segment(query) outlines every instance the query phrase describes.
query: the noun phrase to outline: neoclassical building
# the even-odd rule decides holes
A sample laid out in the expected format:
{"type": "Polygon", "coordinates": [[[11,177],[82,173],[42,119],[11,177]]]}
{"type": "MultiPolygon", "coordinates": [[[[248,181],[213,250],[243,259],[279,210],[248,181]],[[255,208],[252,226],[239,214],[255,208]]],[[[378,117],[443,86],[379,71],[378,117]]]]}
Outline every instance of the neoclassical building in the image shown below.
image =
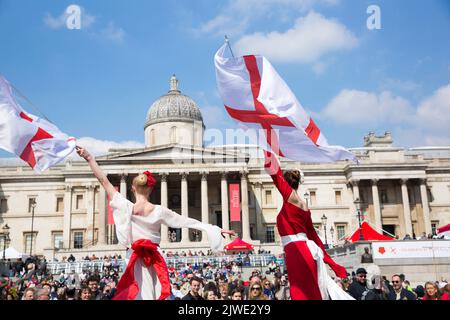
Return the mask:
{"type": "MultiPolygon", "coordinates": [[[[150,169],[159,180],[150,200],[168,207],[182,215],[237,231],[243,240],[252,242],[259,248],[280,252],[281,248],[276,227],[276,216],[282,204],[281,197],[263,168],[264,161],[262,151],[254,145],[230,145],[205,147],[203,140],[205,130],[201,110],[195,102],[179,90],[177,78],[173,76],[170,81],[170,91],[155,101],[149,109],[144,127],[145,147],[141,149],[114,149],[96,159],[120,193],[132,200],[131,183],[136,174],[150,169]],[[230,214],[230,184],[239,189],[240,221],[232,221],[230,214]]],[[[402,238],[407,234],[433,233],[437,227],[450,222],[450,148],[435,148],[429,147],[409,149],[394,147],[390,132],[380,136],[371,133],[364,137],[364,147],[351,149],[359,159],[359,164],[343,161],[330,164],[306,164],[282,160],[283,169],[302,168],[306,179],[297,192],[307,198],[316,227],[327,242],[337,244],[358,227],[357,209],[354,200],[361,199],[364,218],[378,231],[384,231],[402,238]],[[322,216],[327,216],[326,225],[322,223],[322,216]]],[[[40,175],[36,174],[27,166],[3,159],[0,163],[0,249],[4,249],[1,228],[6,224],[10,227],[11,246],[22,252],[45,255],[49,258],[73,253],[80,255],[93,254],[100,255],[124,250],[117,241],[106,194],[84,161],[68,161],[40,175]]],[[[173,230],[163,226],[161,232],[161,248],[171,250],[208,249],[206,236],[190,229],[173,230]]]]}

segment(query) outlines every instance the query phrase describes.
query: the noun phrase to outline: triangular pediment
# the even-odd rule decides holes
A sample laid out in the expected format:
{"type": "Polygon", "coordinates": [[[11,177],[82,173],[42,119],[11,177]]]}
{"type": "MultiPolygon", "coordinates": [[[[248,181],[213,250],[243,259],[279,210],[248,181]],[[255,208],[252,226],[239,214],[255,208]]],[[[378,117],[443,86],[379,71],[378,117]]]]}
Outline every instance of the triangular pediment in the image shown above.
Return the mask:
{"type": "Polygon", "coordinates": [[[116,160],[131,161],[137,161],[148,160],[154,162],[163,162],[183,159],[202,160],[205,162],[215,161],[225,159],[234,159],[239,162],[248,160],[249,155],[235,150],[227,150],[226,147],[219,149],[204,148],[173,144],[137,149],[110,149],[108,154],[102,156],[97,158],[100,161],[112,161],[116,160]]]}

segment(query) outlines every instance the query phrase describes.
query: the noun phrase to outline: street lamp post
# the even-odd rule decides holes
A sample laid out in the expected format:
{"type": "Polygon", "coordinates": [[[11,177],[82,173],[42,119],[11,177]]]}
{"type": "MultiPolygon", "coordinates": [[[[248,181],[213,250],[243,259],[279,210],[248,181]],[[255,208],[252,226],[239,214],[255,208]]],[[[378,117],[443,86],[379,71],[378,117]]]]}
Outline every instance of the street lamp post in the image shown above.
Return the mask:
{"type": "Polygon", "coordinates": [[[34,215],[36,204],[36,202],[33,198],[33,201],[31,205],[32,211],[32,216],[31,233],[31,239],[30,252],[30,256],[32,256],[32,252],[34,236],[34,215]]]}
{"type": "Polygon", "coordinates": [[[308,204],[309,196],[310,196],[308,192],[305,192],[304,195],[304,199],[305,197],[307,207],[309,208],[309,202],[308,204]]]}
{"type": "Polygon", "coordinates": [[[328,248],[327,239],[326,230],[327,218],[324,213],[323,216],[321,218],[323,226],[325,239],[325,247],[328,248]]]}
{"type": "Polygon", "coordinates": [[[331,237],[331,243],[333,247],[334,245],[334,229],[332,225],[330,229],[331,237]]]}
{"type": "Polygon", "coordinates": [[[362,223],[361,219],[363,218],[363,214],[361,211],[361,203],[362,203],[358,197],[354,202],[355,206],[357,210],[357,215],[359,223],[359,240],[362,241],[364,240],[364,237],[363,237],[361,225],[362,223]]]}
{"type": "Polygon", "coordinates": [[[4,242],[3,251],[3,261],[6,261],[6,255],[5,257],[6,252],[6,248],[9,243],[10,240],[9,235],[9,230],[10,228],[6,223],[5,226],[3,226],[2,230],[4,242]]]}

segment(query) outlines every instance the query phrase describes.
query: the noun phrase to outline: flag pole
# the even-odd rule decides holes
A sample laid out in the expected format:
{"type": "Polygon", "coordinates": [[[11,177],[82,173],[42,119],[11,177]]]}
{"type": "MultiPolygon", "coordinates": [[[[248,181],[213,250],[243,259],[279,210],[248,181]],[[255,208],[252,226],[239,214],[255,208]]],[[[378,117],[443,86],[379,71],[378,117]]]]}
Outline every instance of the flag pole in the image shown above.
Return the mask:
{"type": "Polygon", "coordinates": [[[225,41],[227,44],[229,48],[233,58],[235,58],[235,57],[234,55],[230,44],[229,39],[227,35],[225,35],[225,41]]]}
{"type": "Polygon", "coordinates": [[[11,83],[9,83],[16,93],[31,105],[44,119],[51,123],[52,123],[46,116],[43,112],[41,112],[37,106],[33,104],[34,103],[23,94],[11,83]]]}

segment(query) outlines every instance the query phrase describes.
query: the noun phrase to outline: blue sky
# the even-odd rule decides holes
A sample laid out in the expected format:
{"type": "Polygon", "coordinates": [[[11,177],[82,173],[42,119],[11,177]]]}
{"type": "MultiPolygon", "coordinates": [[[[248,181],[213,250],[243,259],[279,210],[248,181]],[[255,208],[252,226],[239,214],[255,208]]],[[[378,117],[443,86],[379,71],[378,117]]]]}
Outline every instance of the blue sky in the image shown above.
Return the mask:
{"type": "MultiPolygon", "coordinates": [[[[182,0],[157,1],[81,0],[0,0],[0,73],[18,88],[53,122],[63,131],[72,136],[89,138],[89,145],[105,148],[112,146],[134,146],[144,143],[143,128],[147,111],[152,102],[167,92],[171,74],[177,74],[182,92],[192,97],[201,108],[207,128],[236,128],[235,124],[224,111],[216,88],[213,58],[215,51],[222,45],[225,32],[230,37],[235,53],[263,54],[269,59],[332,144],[354,147],[362,146],[364,135],[371,131],[377,133],[392,132],[395,144],[402,146],[450,146],[450,14],[450,3],[444,0],[421,1],[417,0],[376,1],[352,0],[239,0],[232,1],[182,0]],[[71,3],[82,7],[81,30],[69,30],[65,24],[64,12],[71,3]],[[369,30],[365,24],[369,16],[366,11],[369,5],[378,5],[381,10],[381,30],[369,30]]],[[[23,108],[36,115],[36,110],[23,100],[23,108]]],[[[11,156],[5,152],[0,152],[0,156],[11,156]]]]}

